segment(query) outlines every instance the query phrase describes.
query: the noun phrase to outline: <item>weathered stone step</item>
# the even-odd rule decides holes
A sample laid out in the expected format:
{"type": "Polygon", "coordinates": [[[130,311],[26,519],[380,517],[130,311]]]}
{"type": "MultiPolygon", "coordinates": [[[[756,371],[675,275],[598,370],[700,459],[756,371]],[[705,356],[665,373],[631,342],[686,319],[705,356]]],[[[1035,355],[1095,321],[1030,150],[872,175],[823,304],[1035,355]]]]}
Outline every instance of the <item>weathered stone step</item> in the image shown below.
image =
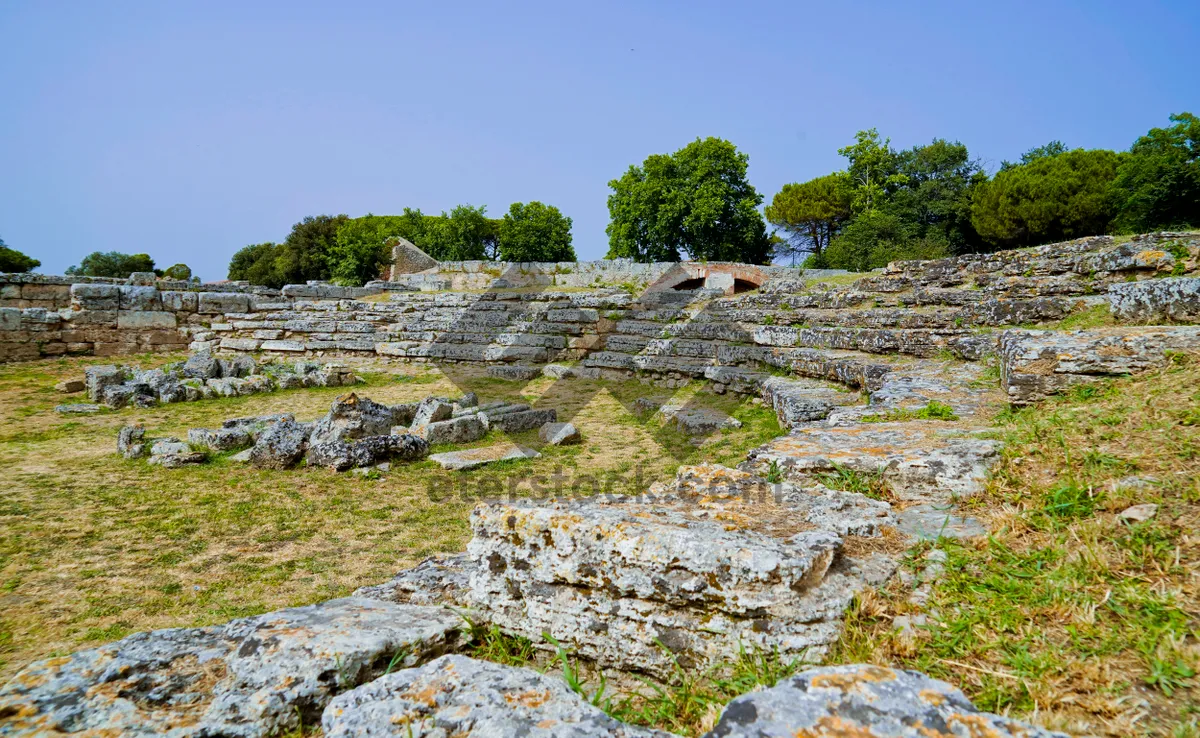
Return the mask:
{"type": "Polygon", "coordinates": [[[763,476],[767,475],[773,462],[792,481],[819,480],[819,476],[843,469],[869,477],[878,476],[887,482],[898,498],[903,500],[940,502],[973,495],[982,490],[990,468],[996,463],[1001,445],[998,441],[982,438],[977,433],[958,431],[937,420],[862,424],[839,427],[803,427],[753,450],[739,468],[763,476]]]}
{"type": "Polygon", "coordinates": [[[1178,327],[1116,328],[1068,332],[1011,330],[1001,333],[998,344],[1001,363],[1001,383],[1011,402],[1022,405],[1036,402],[1077,384],[1093,382],[1101,378],[1126,375],[1167,364],[1172,352],[1200,350],[1200,327],[1182,326],[1178,327]]]}

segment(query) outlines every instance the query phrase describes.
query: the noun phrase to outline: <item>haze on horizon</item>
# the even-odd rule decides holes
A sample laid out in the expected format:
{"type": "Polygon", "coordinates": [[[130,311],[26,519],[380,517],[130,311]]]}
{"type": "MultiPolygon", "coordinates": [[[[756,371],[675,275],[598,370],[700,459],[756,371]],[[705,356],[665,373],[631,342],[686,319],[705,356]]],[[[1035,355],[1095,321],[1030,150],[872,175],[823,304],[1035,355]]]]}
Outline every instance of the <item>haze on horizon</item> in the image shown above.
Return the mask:
{"type": "Polygon", "coordinates": [[[147,252],[163,267],[183,261],[205,280],[223,279],[231,254],[246,244],[281,239],[306,214],[397,214],[407,205],[435,214],[461,203],[483,205],[497,218],[515,201],[542,200],[574,219],[575,249],[581,260],[604,257],[607,183],[650,154],[672,152],[698,137],[725,137],[750,156],[750,180],[767,201],[786,182],[802,181],[844,166],[837,152],[861,129],[875,127],[899,149],[940,137],[962,141],[988,168],[1056,138],[1072,147],[1126,149],[1139,134],[1200,103],[1200,82],[1183,56],[1200,31],[1200,4],[1183,0],[1141,3],[1087,2],[976,4],[794,3],[616,2],[590,7],[540,2],[505,9],[489,3],[254,3],[47,3],[28,0],[0,4],[0,239],[42,262],[41,273],[60,274],[91,251],[147,252]]]}

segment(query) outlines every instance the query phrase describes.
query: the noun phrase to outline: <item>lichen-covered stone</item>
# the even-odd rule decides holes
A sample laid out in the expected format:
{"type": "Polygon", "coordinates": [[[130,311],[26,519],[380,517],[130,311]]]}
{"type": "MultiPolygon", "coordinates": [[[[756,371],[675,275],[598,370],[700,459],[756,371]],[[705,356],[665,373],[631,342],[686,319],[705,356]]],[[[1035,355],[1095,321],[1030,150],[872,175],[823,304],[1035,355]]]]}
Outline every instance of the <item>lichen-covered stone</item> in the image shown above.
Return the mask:
{"type": "Polygon", "coordinates": [[[330,441],[318,443],[309,443],[307,450],[307,461],[310,466],[318,466],[330,468],[336,471],[373,466],[382,462],[395,459],[409,461],[421,458],[428,454],[429,444],[425,439],[409,434],[396,434],[385,436],[375,436],[347,441],[330,441]]]}
{"type": "Polygon", "coordinates": [[[188,442],[193,445],[206,447],[214,451],[222,451],[239,450],[254,445],[254,436],[244,427],[223,428],[217,429],[196,428],[188,430],[188,442]]]}
{"type": "Polygon", "coordinates": [[[402,571],[385,583],[363,587],[353,592],[354,596],[420,605],[450,605],[462,607],[467,606],[469,590],[469,571],[473,565],[465,554],[427,558],[415,567],[402,571]]]}
{"type": "Polygon", "coordinates": [[[857,736],[876,738],[917,738],[925,736],[988,736],[992,738],[1067,738],[1066,734],[1054,732],[1008,718],[980,711],[955,687],[917,672],[870,665],[844,665],[811,669],[784,680],[775,686],[739,697],[727,704],[713,730],[704,738],[764,738],[768,736],[857,736]]]}
{"type": "Polygon", "coordinates": [[[553,408],[545,409],[531,409],[512,412],[497,413],[493,411],[487,413],[489,427],[507,433],[517,433],[538,428],[546,423],[555,422],[557,418],[557,411],[553,408]]]}
{"type": "Polygon", "coordinates": [[[1200,351],[1200,327],[1182,326],[1178,327],[1122,328],[1070,332],[1013,330],[1004,332],[999,341],[1001,364],[1001,384],[1013,404],[1030,404],[1077,384],[1092,382],[1101,377],[1132,374],[1166,364],[1171,352],[1200,351]]]}
{"type": "Polygon", "coordinates": [[[536,458],[540,455],[536,450],[516,444],[506,443],[487,447],[440,453],[430,455],[429,459],[445,469],[455,471],[464,471],[499,461],[536,458]]]}
{"type": "Polygon", "coordinates": [[[775,649],[789,657],[817,657],[836,637],[841,627],[840,616],[864,581],[849,560],[834,559],[841,538],[825,531],[804,531],[783,539],[731,525],[726,515],[701,520],[683,510],[645,504],[584,501],[537,506],[525,503],[492,503],[478,506],[472,515],[473,537],[467,551],[475,564],[470,577],[472,602],[496,625],[539,642],[543,631],[606,666],[667,676],[677,660],[689,667],[736,656],[739,647],[775,649]]]}
{"type": "Polygon", "coordinates": [[[453,416],[453,404],[441,398],[427,398],[418,405],[412,421],[412,426],[416,427],[449,419],[453,416]]]}
{"type": "Polygon", "coordinates": [[[400,670],[338,696],[324,710],[321,725],[326,738],[447,738],[451,736],[523,736],[529,738],[671,738],[669,734],[619,722],[574,693],[563,679],[525,668],[512,667],[450,654],[418,668],[400,670]]]}
{"type": "Polygon", "coordinates": [[[145,431],[141,425],[125,425],[118,431],[117,450],[123,457],[128,459],[139,458],[148,454],[150,450],[144,441],[145,431]]]}
{"type": "Polygon", "coordinates": [[[937,421],[889,422],[826,428],[804,428],[778,438],[751,452],[743,467],[765,477],[773,461],[788,480],[814,479],[820,475],[843,469],[868,475],[881,475],[901,499],[920,501],[943,501],[956,497],[968,497],[980,491],[990,469],[998,459],[1000,442],[945,428],[937,421]]]}
{"type": "Polygon", "coordinates": [[[1166,322],[1194,323],[1200,320],[1200,278],[1186,277],[1113,284],[1109,286],[1107,296],[1111,313],[1117,320],[1137,323],[1166,322]]]}
{"type": "Polygon", "coordinates": [[[275,469],[285,469],[295,465],[302,457],[307,447],[310,428],[305,424],[300,424],[292,420],[281,420],[270,425],[259,437],[251,451],[250,460],[253,465],[260,468],[275,469]]]}
{"type": "Polygon", "coordinates": [[[412,434],[424,439],[431,445],[451,443],[456,444],[469,443],[480,439],[487,435],[489,429],[488,416],[483,413],[474,413],[422,425],[414,424],[411,430],[412,434]]]}
{"type": "Polygon", "coordinates": [[[85,367],[85,381],[89,399],[93,402],[103,401],[103,393],[106,388],[119,385],[125,381],[126,373],[119,367],[112,365],[101,365],[85,367]]]}
{"type": "Polygon", "coordinates": [[[367,398],[361,398],[352,392],[337,398],[332,404],[329,412],[314,423],[310,441],[314,444],[326,443],[333,441],[345,441],[376,436],[386,436],[395,424],[395,417],[391,407],[373,401],[367,398]]]}
{"type": "Polygon", "coordinates": [[[332,695],[379,676],[398,653],[400,667],[445,650],[455,643],[463,620],[452,611],[356,598],[346,598],[232,621],[225,626],[163,630],[136,634],[114,643],[29,665],[0,690],[0,735],[31,736],[79,732],[95,735],[255,738],[275,735],[315,721],[332,695]]]}
{"type": "Polygon", "coordinates": [[[793,428],[802,423],[825,419],[836,404],[843,401],[845,393],[840,393],[833,389],[808,380],[796,379],[784,377],[768,377],[761,383],[761,396],[775,411],[781,425],[787,428],[793,428]]]}

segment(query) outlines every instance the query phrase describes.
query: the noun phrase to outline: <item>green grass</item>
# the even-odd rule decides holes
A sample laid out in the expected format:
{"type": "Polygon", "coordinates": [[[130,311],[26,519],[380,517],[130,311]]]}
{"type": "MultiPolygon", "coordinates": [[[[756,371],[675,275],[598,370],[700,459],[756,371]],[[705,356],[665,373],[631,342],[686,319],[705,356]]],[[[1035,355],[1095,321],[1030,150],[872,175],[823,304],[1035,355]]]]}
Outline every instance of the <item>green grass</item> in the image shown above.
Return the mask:
{"type": "Polygon", "coordinates": [[[871,473],[855,470],[835,464],[832,471],[816,474],[817,481],[831,489],[862,494],[870,498],[880,500],[886,500],[892,498],[892,492],[885,478],[883,469],[871,473]]]}
{"type": "MultiPolygon", "coordinates": [[[[1195,533],[1200,517],[1200,430],[1186,422],[1200,404],[1200,365],[1182,357],[1172,366],[1151,374],[1078,389],[1041,406],[1001,414],[999,434],[1005,445],[1000,466],[985,493],[969,502],[972,514],[984,519],[993,535],[975,543],[939,541],[949,560],[926,609],[931,622],[911,636],[893,630],[892,618],[917,610],[900,586],[859,597],[848,621],[844,637],[829,658],[830,663],[869,662],[914,668],[959,685],[981,709],[1036,719],[1046,726],[1082,733],[1125,736],[1169,734],[1176,725],[1195,725],[1200,663],[1200,596],[1193,573],[1200,564],[1200,542],[1195,533]],[[1140,524],[1123,521],[1116,514],[1131,504],[1158,503],[1158,516],[1140,524]],[[1134,490],[1113,483],[1132,474],[1159,481],[1134,490]],[[1133,700],[1142,706],[1136,712],[1124,707],[1133,700]]],[[[911,556],[910,567],[917,569],[925,545],[911,556]]]]}
{"type": "Polygon", "coordinates": [[[868,415],[861,418],[862,422],[871,423],[917,420],[930,420],[953,421],[959,420],[959,416],[955,414],[952,407],[939,401],[930,401],[927,405],[916,410],[905,408],[893,409],[883,414],[868,415]]]}

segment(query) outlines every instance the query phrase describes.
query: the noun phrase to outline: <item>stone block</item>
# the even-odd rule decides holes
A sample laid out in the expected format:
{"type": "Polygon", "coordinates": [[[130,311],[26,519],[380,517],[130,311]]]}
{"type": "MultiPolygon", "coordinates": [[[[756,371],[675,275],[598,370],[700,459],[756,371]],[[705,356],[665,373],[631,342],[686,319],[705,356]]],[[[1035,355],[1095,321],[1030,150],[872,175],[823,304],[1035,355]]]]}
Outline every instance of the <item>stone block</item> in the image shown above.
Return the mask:
{"type": "Polygon", "coordinates": [[[198,296],[197,311],[201,313],[210,314],[245,313],[250,311],[250,297],[246,294],[214,292],[199,292],[198,296]]]}
{"type": "Polygon", "coordinates": [[[159,292],[154,286],[147,286],[127,285],[118,287],[119,293],[119,309],[123,311],[145,311],[150,312],[162,310],[162,304],[159,292]]]}
{"type": "Polygon", "coordinates": [[[539,437],[542,442],[551,445],[569,445],[581,443],[581,434],[572,423],[545,423],[539,430],[539,437]]]}
{"type": "Polygon", "coordinates": [[[176,315],[172,312],[154,311],[129,311],[121,310],[117,316],[117,329],[124,330],[168,329],[177,327],[176,315]]]}
{"type": "Polygon", "coordinates": [[[71,285],[70,290],[71,305],[74,310],[118,310],[120,305],[121,290],[117,285],[101,284],[80,284],[71,285]]]}

